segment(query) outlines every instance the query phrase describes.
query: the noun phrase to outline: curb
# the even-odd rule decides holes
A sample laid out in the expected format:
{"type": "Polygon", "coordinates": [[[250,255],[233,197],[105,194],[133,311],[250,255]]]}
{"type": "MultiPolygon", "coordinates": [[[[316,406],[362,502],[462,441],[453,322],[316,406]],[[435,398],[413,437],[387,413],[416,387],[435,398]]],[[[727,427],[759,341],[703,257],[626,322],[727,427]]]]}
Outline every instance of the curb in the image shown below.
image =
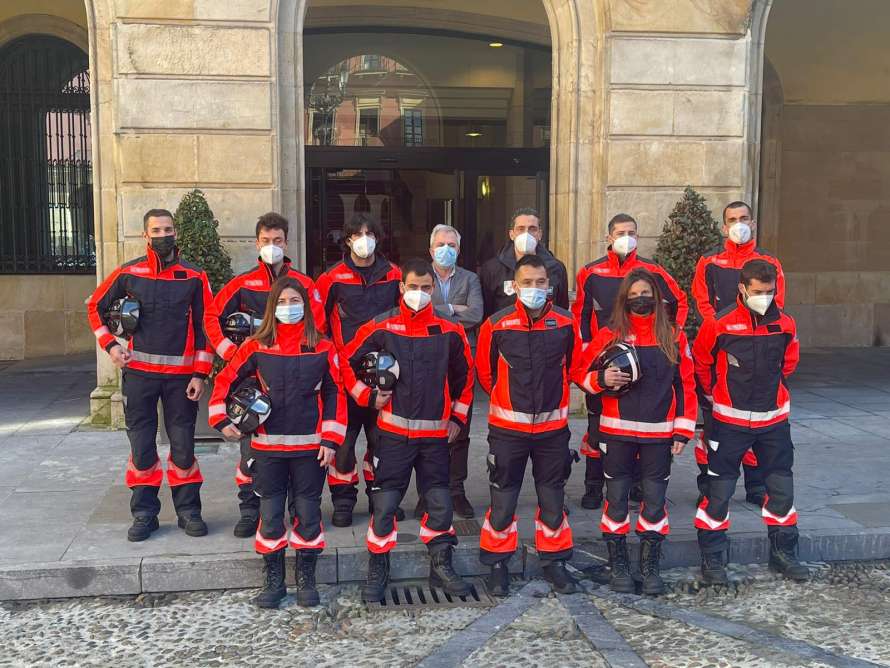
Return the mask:
{"type": "MultiPolygon", "coordinates": [[[[250,588],[262,586],[262,560],[253,553],[242,553],[184,556],[159,556],[110,560],[91,560],[24,564],[0,567],[0,601],[13,601],[102,596],[130,596],[146,593],[250,588]]],[[[817,530],[801,533],[799,553],[803,561],[858,561],[890,558],[890,528],[848,531],[817,530]]],[[[320,584],[354,583],[364,580],[367,564],[367,551],[360,546],[327,550],[319,557],[317,575],[320,584]]],[[[391,574],[394,580],[425,578],[429,569],[426,550],[422,545],[402,545],[392,552],[391,574]]],[[[731,535],[730,561],[741,564],[766,563],[768,555],[768,543],[764,532],[731,535]]],[[[696,538],[687,534],[667,541],[663,548],[663,568],[696,566],[700,561],[696,538]]],[[[457,572],[471,576],[482,575],[487,569],[478,561],[478,541],[465,541],[456,548],[454,561],[457,572]]],[[[510,563],[511,570],[527,578],[540,574],[540,565],[533,545],[524,544],[510,563]]],[[[603,540],[590,540],[577,543],[573,564],[579,567],[605,561],[606,552],[603,540]]],[[[287,580],[293,585],[293,551],[288,550],[287,580]]],[[[631,559],[636,560],[637,550],[631,549],[631,559]]]]}

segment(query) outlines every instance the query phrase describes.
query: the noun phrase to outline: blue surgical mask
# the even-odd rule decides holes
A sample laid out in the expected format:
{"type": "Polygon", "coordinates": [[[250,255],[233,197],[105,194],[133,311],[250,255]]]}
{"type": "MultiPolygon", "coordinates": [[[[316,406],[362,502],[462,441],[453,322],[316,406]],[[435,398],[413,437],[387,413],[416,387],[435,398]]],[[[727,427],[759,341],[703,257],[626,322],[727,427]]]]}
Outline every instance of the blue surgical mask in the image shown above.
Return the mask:
{"type": "Polygon", "coordinates": [[[277,320],[284,324],[295,324],[301,322],[304,316],[304,304],[287,304],[276,306],[275,315],[277,320]]]}
{"type": "Polygon", "coordinates": [[[519,299],[528,309],[533,310],[541,309],[546,303],[548,294],[548,290],[533,287],[519,288],[519,299]]]}
{"type": "Polygon", "coordinates": [[[453,267],[456,263],[458,255],[457,249],[448,245],[435,247],[433,255],[435,263],[442,267],[448,268],[453,267]]]}

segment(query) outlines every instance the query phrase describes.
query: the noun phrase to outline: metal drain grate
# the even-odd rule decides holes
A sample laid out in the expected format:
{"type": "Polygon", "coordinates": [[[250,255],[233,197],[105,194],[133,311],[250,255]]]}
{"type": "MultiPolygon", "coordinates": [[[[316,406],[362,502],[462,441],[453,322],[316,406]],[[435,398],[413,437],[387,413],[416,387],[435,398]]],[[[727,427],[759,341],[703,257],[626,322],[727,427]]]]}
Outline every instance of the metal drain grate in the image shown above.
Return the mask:
{"type": "Polygon", "coordinates": [[[476,519],[462,519],[460,520],[456,520],[452,522],[457,536],[476,536],[478,537],[481,531],[481,526],[476,519]]]}
{"type": "Polygon", "coordinates": [[[368,608],[374,610],[395,610],[429,608],[484,607],[493,607],[498,603],[488,595],[480,583],[468,579],[471,586],[471,591],[469,595],[464,597],[453,596],[438,588],[431,587],[427,581],[405,582],[391,584],[388,588],[384,600],[378,603],[368,604],[368,608]]]}

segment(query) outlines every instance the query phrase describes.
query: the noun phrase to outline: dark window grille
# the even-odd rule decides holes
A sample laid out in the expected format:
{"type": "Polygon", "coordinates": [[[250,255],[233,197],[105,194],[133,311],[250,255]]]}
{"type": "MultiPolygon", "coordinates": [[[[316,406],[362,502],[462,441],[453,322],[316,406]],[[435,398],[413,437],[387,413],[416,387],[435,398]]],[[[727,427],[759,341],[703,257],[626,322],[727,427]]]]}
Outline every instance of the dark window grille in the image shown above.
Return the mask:
{"type": "Polygon", "coordinates": [[[0,274],[93,273],[95,269],[95,251],[91,165],[90,88],[87,55],[77,47],[59,38],[40,35],[31,35],[15,40],[0,50],[0,274]]]}
{"type": "Polygon", "coordinates": [[[422,111],[418,109],[407,109],[403,110],[404,141],[405,146],[423,146],[423,122],[422,111]]]}

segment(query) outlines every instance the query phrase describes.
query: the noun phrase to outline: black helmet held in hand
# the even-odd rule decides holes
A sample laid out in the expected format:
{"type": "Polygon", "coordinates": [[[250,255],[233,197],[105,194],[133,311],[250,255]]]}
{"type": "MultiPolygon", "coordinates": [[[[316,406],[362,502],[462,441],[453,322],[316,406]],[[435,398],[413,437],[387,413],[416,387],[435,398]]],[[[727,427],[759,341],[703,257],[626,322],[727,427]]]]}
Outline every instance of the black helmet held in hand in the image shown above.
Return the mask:
{"type": "Polygon", "coordinates": [[[604,349],[597,357],[592,366],[591,370],[603,370],[614,366],[630,377],[630,382],[617,389],[607,388],[603,393],[612,396],[619,396],[624,394],[641,379],[642,375],[639,359],[634,346],[623,342],[618,342],[604,349]]]}
{"type": "Polygon", "coordinates": [[[399,377],[399,367],[398,362],[392,354],[386,351],[367,353],[360,362],[360,377],[363,382],[370,387],[386,391],[392,390],[399,377]]]}
{"type": "Polygon", "coordinates": [[[140,315],[140,303],[137,299],[128,296],[114,301],[109,309],[105,314],[105,321],[112,335],[118,337],[131,338],[137,329],[140,315]]]}
{"type": "Polygon", "coordinates": [[[247,434],[253,433],[269,416],[271,412],[271,398],[253,384],[244,384],[229,396],[226,406],[227,417],[242,433],[247,434]]]}
{"type": "Polygon", "coordinates": [[[258,326],[259,322],[248,313],[240,312],[235,312],[226,317],[222,328],[225,335],[233,342],[239,344],[255,333],[258,326]]]}

